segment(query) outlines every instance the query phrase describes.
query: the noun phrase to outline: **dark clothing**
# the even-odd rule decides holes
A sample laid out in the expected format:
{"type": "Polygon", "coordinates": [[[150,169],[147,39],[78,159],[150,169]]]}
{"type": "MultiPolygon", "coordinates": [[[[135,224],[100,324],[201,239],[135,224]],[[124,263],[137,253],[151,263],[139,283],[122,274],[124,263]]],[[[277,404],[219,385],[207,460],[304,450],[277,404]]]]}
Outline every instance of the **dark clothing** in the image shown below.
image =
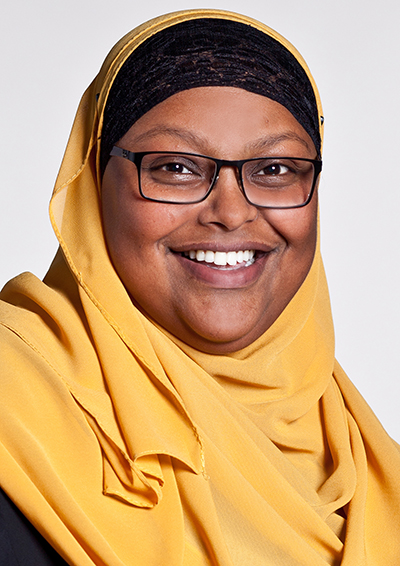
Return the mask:
{"type": "Polygon", "coordinates": [[[4,492],[0,490],[0,566],[67,566],[67,564],[33,526],[5,494],[4,492]]]}

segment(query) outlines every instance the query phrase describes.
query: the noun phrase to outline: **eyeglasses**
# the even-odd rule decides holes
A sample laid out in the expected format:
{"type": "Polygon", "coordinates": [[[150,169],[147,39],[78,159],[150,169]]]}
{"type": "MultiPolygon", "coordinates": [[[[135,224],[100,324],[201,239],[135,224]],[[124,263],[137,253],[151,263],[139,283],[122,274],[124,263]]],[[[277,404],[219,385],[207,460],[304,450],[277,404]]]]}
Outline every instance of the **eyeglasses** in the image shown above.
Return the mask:
{"type": "Polygon", "coordinates": [[[322,161],[295,157],[266,157],[232,161],[218,159],[196,154],[177,152],[142,152],[136,153],[114,146],[109,155],[123,157],[134,163],[137,167],[140,193],[143,198],[157,202],[176,204],[194,204],[206,199],[215,185],[222,167],[235,167],[238,172],[238,179],[241,190],[249,203],[258,207],[283,209],[303,207],[309,203],[312,197],[318,176],[322,168],[322,161]]]}

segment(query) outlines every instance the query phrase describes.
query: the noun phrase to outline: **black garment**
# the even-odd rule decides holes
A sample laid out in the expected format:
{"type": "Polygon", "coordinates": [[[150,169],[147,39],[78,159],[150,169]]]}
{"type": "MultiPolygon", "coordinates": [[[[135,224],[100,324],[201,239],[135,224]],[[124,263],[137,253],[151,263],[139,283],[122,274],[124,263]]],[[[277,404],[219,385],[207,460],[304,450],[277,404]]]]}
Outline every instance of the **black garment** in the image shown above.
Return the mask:
{"type": "Polygon", "coordinates": [[[33,526],[7,496],[0,489],[0,566],[68,566],[67,564],[33,526]]]}

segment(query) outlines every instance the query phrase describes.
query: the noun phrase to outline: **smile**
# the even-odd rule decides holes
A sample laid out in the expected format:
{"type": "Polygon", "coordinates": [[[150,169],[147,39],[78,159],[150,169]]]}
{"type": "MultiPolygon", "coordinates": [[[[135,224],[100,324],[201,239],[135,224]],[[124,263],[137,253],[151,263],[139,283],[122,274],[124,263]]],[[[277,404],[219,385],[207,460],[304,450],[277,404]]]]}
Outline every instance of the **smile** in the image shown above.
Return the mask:
{"type": "Polygon", "coordinates": [[[226,252],[207,250],[191,250],[182,252],[182,256],[196,262],[205,262],[211,267],[218,267],[232,268],[238,265],[242,267],[247,267],[253,264],[255,260],[255,251],[253,250],[230,251],[226,252]]]}

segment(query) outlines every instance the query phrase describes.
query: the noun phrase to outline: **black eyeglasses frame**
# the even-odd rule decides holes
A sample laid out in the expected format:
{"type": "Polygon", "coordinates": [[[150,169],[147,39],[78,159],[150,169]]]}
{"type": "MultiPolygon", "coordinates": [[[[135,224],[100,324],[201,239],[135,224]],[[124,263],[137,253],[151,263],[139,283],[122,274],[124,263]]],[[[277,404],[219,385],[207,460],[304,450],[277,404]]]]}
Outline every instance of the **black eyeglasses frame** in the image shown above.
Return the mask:
{"type": "Polygon", "coordinates": [[[209,196],[217,181],[220,171],[223,166],[236,167],[239,173],[239,186],[247,202],[253,206],[269,209],[288,209],[301,208],[307,205],[311,201],[315,188],[318,177],[322,169],[322,160],[305,158],[276,156],[252,158],[241,160],[224,160],[203,155],[185,152],[173,151],[162,151],[134,152],[121,148],[118,146],[113,146],[109,156],[115,156],[122,157],[134,163],[137,169],[139,190],[141,196],[146,200],[162,203],[183,205],[188,204],[195,204],[203,201],[209,196]],[[216,170],[207,192],[202,198],[195,201],[187,201],[181,202],[156,199],[144,195],[141,186],[141,177],[140,173],[142,160],[147,155],[160,153],[170,155],[186,155],[208,159],[214,161],[216,165],[216,170]],[[278,158],[281,159],[289,159],[308,162],[313,164],[314,168],[314,175],[311,189],[305,202],[299,205],[285,206],[266,206],[253,203],[248,197],[244,188],[242,170],[245,163],[262,159],[278,158]]]}

